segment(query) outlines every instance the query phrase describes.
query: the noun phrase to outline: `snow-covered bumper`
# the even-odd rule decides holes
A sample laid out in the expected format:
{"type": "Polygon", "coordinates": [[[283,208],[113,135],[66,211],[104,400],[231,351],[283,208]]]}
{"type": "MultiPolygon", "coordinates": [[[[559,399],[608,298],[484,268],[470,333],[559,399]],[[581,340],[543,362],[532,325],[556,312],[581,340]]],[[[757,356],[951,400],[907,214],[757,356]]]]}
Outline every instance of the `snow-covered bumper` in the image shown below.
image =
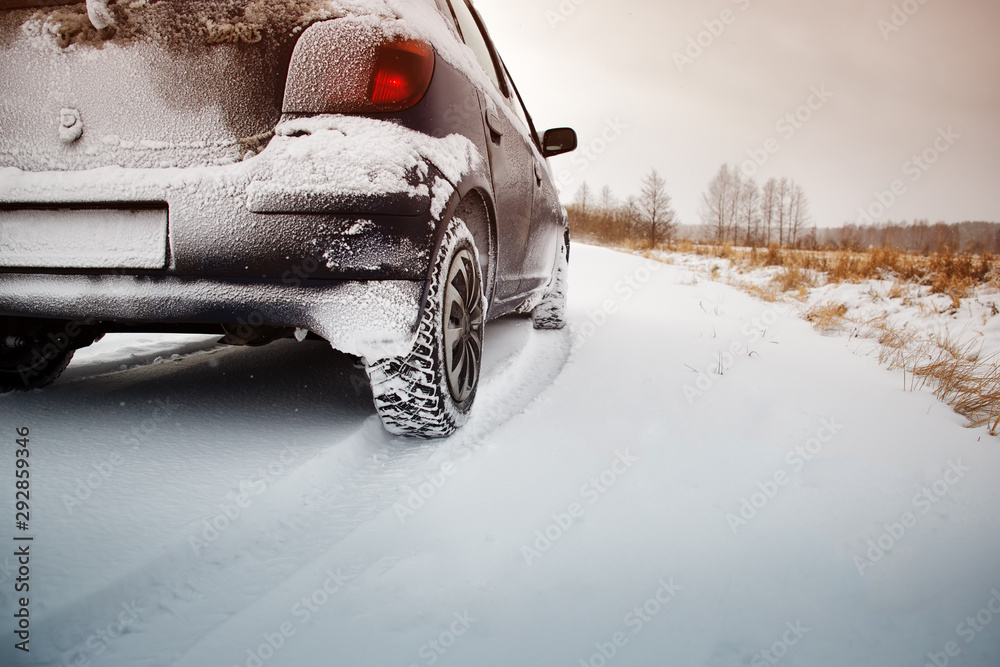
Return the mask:
{"type": "Polygon", "coordinates": [[[274,282],[192,279],[175,277],[99,276],[77,276],[0,273],[0,314],[52,318],[71,321],[115,322],[122,324],[148,323],[185,325],[222,323],[251,328],[264,326],[291,327],[312,331],[325,338],[336,348],[347,353],[375,359],[403,354],[411,348],[425,283],[417,281],[324,281],[298,285],[274,282]]]}
{"type": "MultiPolygon", "coordinates": [[[[438,223],[462,177],[482,161],[475,147],[462,136],[434,138],[388,122],[358,117],[324,116],[287,121],[279,125],[269,145],[259,154],[234,164],[184,168],[132,169],[109,167],[76,171],[25,172],[14,168],[0,168],[0,210],[85,207],[112,212],[138,207],[163,208],[166,245],[157,271],[173,276],[255,279],[329,279],[424,280],[428,273],[438,223]]],[[[102,266],[110,271],[135,268],[112,257],[102,266]]],[[[0,244],[0,270],[18,269],[18,263],[4,260],[4,247],[0,244]]],[[[52,243],[80,244],[62,229],[52,243]]],[[[104,249],[97,238],[93,254],[118,250],[109,238],[104,249]]],[[[101,267],[53,264],[52,269],[101,267]]],[[[131,146],[128,150],[156,150],[131,146]]]]}
{"type": "Polygon", "coordinates": [[[0,168],[0,315],[148,324],[215,323],[294,327],[314,331],[345,352],[366,356],[401,353],[407,349],[419,315],[441,218],[455,197],[455,183],[478,164],[479,154],[464,137],[433,138],[384,121],[340,116],[290,120],[278,126],[274,140],[259,154],[234,164],[190,168],[130,169],[112,167],[78,171],[36,172],[0,168]],[[122,211],[145,211],[141,230],[122,211]],[[51,261],[32,261],[38,256],[55,258],[51,261]]]}

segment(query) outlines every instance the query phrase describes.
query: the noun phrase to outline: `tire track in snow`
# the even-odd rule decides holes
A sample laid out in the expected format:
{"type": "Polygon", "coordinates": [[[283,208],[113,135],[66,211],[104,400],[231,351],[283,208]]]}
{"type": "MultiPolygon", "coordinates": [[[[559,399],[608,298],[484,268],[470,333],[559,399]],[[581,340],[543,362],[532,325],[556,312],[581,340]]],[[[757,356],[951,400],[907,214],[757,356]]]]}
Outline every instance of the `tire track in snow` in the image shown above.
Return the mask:
{"type": "MultiPolygon", "coordinates": [[[[230,636],[241,637],[241,615],[312,563],[322,564],[324,555],[359,528],[391,509],[403,494],[400,487],[425,482],[429,473],[478,451],[498,428],[525,410],[558,376],[570,355],[571,341],[568,329],[561,332],[530,332],[523,347],[499,362],[485,375],[471,419],[459,433],[443,442],[419,443],[388,436],[375,416],[350,437],[327,448],[279,480],[254,502],[198,556],[188,541],[177,541],[156,557],[75,605],[54,611],[37,622],[37,636],[51,638],[51,646],[40,646],[26,665],[67,665],[86,656],[93,665],[196,665],[200,646],[212,646],[230,636]],[[95,631],[118,617],[123,603],[134,601],[144,610],[139,619],[97,656],[95,631]]],[[[345,570],[361,572],[376,564],[383,568],[394,559],[385,554],[362,557],[359,562],[340,564],[345,570]]],[[[199,526],[191,526],[192,536],[199,526]]]]}

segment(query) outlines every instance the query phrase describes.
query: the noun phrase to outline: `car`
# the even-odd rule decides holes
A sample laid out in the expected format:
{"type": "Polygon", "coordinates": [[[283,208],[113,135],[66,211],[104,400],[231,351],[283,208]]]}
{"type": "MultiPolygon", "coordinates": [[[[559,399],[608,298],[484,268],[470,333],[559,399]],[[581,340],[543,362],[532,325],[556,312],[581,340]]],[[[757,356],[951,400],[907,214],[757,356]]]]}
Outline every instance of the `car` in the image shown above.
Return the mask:
{"type": "Polygon", "coordinates": [[[218,333],[227,345],[260,345],[284,338],[319,337],[363,362],[379,416],[389,433],[420,438],[447,437],[467,421],[479,385],[486,321],[512,314],[530,314],[537,329],[563,328],[570,233],[547,158],[574,150],[578,139],[570,128],[556,128],[539,135],[475,7],[467,0],[415,0],[344,3],[337,0],[122,3],[2,0],[0,9],[0,242],[0,392],[47,387],[67,367],[75,351],[113,332],[218,333]]]}

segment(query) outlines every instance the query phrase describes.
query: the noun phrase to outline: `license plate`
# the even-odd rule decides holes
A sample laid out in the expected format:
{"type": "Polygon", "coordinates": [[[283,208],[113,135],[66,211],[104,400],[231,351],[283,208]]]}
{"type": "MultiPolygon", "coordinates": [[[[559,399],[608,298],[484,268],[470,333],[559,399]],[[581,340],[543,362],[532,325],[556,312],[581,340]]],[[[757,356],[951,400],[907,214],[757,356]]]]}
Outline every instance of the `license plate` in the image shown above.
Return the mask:
{"type": "Polygon", "coordinates": [[[110,269],[166,269],[167,255],[168,213],[166,208],[118,209],[81,208],[77,209],[23,209],[0,210],[0,268],[110,269]]]}

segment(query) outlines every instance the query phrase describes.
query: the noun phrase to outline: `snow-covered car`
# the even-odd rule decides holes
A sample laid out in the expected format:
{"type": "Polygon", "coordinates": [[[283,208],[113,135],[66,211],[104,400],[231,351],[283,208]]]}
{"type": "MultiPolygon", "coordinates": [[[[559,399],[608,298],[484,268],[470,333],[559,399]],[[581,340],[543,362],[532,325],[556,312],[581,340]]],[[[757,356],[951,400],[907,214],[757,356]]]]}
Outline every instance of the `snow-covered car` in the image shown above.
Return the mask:
{"type": "Polygon", "coordinates": [[[570,237],[546,158],[575,149],[576,134],[565,127],[538,134],[478,14],[467,0],[289,0],[282,2],[243,0],[149,2],[0,0],[0,310],[0,391],[39,388],[55,381],[76,351],[110,332],[219,332],[228,344],[257,345],[288,337],[318,336],[364,361],[379,414],[389,432],[420,437],[446,437],[465,422],[477,391],[485,321],[512,313],[531,313],[537,328],[562,328],[570,237]]]}

